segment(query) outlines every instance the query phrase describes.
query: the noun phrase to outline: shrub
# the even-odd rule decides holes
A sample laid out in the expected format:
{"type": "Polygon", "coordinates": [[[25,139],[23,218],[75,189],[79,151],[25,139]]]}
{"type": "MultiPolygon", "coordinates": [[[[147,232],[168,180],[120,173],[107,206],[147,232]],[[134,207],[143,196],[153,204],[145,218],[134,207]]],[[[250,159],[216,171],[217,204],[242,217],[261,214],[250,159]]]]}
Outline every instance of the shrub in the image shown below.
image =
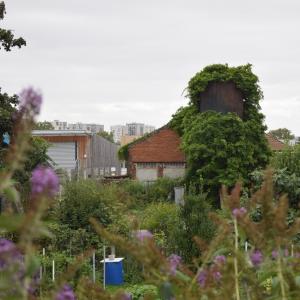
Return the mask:
{"type": "Polygon", "coordinates": [[[192,258],[200,255],[199,249],[194,241],[194,237],[198,237],[204,241],[209,242],[214,236],[216,227],[212,221],[209,217],[209,215],[211,208],[208,202],[205,194],[195,195],[191,194],[186,196],[185,203],[183,207],[181,207],[180,214],[181,223],[178,227],[179,229],[177,235],[177,242],[179,247],[180,253],[186,261],[191,261],[192,258]]]}
{"type": "Polygon", "coordinates": [[[168,203],[152,203],[145,209],[143,213],[141,227],[149,230],[154,233],[154,235],[160,243],[163,248],[169,253],[174,252],[176,248],[177,241],[176,240],[176,233],[180,225],[179,214],[180,210],[178,206],[174,204],[168,203]]]}
{"type": "Polygon", "coordinates": [[[76,182],[68,182],[65,187],[59,207],[58,216],[61,223],[66,224],[72,229],[84,228],[90,231],[91,227],[89,222],[89,218],[92,217],[96,218],[100,223],[106,226],[112,223],[112,214],[113,206],[109,204],[108,199],[104,196],[96,182],[91,180],[83,180],[76,182]]]}

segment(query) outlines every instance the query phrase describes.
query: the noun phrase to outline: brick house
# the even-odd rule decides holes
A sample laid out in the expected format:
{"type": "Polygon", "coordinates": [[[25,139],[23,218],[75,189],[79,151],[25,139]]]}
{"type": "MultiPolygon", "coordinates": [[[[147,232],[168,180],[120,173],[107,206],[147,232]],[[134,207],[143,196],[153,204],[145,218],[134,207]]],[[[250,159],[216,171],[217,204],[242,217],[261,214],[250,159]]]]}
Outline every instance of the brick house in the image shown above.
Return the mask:
{"type": "MultiPolygon", "coordinates": [[[[130,144],[128,147],[128,170],[131,177],[140,181],[153,181],[160,177],[165,177],[174,178],[183,177],[185,173],[186,162],[184,154],[180,148],[181,140],[179,135],[172,129],[167,126],[165,126],[153,132],[148,136],[130,144]]],[[[280,151],[284,149],[285,145],[281,142],[269,134],[266,134],[267,141],[272,151],[280,151]]]]}
{"type": "Polygon", "coordinates": [[[185,157],[183,153],[180,149],[181,140],[178,134],[172,129],[166,126],[165,126],[151,133],[145,138],[140,139],[132,143],[128,147],[128,170],[131,177],[140,181],[153,181],[160,177],[178,178],[184,176],[185,172],[185,157]]]}

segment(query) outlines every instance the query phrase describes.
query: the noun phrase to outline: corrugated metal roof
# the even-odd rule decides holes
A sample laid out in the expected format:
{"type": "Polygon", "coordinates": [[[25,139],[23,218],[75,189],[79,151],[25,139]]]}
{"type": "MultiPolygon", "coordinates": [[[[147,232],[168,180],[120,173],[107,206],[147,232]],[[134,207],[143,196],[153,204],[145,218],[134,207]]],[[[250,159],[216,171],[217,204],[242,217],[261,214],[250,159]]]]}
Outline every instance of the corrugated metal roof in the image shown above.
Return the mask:
{"type": "Polygon", "coordinates": [[[91,133],[87,131],[83,130],[33,130],[32,133],[33,136],[86,136],[91,135],[91,133]]]}

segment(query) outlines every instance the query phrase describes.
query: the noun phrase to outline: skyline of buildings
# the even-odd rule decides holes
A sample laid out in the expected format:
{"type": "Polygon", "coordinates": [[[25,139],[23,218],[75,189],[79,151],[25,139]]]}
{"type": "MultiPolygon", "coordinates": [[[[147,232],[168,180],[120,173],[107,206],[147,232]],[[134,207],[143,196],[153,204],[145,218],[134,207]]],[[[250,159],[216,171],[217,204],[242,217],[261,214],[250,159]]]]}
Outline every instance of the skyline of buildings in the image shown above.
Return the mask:
{"type": "MultiPolygon", "coordinates": [[[[127,136],[137,138],[142,136],[155,130],[155,126],[149,125],[143,124],[145,123],[139,123],[134,122],[130,123],[126,123],[126,125],[113,125],[109,128],[111,133],[112,131],[114,140],[116,143],[120,143],[122,138],[127,136]]],[[[132,138],[123,138],[123,140],[132,140],[132,138]]]]}
{"type": "MultiPolygon", "coordinates": [[[[124,125],[119,124],[110,126],[109,132],[113,133],[113,138],[116,143],[120,143],[123,137],[123,141],[130,141],[140,137],[155,130],[155,126],[150,125],[142,123],[135,122],[131,122],[124,125]]],[[[54,128],[54,130],[84,130],[93,133],[104,132],[104,125],[100,124],[92,123],[83,123],[79,122],[75,123],[69,123],[65,121],[55,120],[50,122],[54,128]]]]}

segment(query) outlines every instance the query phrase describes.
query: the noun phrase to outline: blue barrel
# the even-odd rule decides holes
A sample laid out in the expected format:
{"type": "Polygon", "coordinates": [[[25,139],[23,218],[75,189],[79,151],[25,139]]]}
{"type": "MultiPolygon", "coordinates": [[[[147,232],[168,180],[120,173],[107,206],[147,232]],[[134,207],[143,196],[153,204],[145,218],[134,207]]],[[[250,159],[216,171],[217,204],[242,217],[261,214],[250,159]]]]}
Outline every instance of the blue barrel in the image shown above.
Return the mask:
{"type": "Polygon", "coordinates": [[[122,262],[123,258],[116,258],[112,260],[106,259],[105,260],[105,284],[108,285],[121,285],[124,283],[123,274],[123,266],[122,262]]]}

